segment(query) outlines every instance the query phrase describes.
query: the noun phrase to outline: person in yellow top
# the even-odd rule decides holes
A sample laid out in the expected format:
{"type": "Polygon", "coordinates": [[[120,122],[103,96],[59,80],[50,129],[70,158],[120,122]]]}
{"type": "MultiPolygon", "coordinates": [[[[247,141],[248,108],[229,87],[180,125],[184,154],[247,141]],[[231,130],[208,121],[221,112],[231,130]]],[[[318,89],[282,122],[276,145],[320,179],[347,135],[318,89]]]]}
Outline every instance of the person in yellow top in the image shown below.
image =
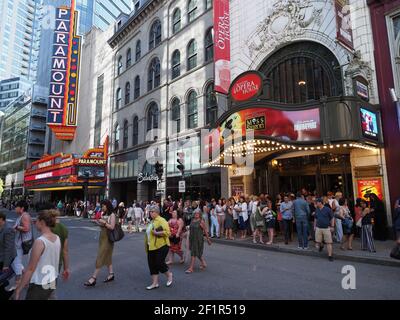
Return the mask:
{"type": "Polygon", "coordinates": [[[171,233],[169,226],[166,220],[160,216],[160,209],[156,206],[152,206],[149,211],[152,221],[147,225],[145,240],[145,247],[147,254],[150,273],[152,277],[152,284],[145,289],[150,290],[160,287],[158,282],[159,278],[158,274],[161,272],[166,275],[167,279],[166,287],[170,287],[173,282],[173,275],[170,271],[165,261],[169,251],[170,242],[169,239],[171,233]]]}

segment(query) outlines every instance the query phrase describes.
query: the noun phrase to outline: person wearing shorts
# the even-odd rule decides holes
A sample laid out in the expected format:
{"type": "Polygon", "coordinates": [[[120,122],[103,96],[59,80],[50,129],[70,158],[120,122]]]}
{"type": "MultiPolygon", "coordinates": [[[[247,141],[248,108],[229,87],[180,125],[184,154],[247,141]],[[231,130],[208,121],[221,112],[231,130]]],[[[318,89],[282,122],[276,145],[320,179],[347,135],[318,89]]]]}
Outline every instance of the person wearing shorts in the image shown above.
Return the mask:
{"type": "Polygon", "coordinates": [[[314,223],[315,235],[316,247],[321,252],[323,248],[323,241],[327,245],[328,257],[329,261],[333,261],[332,233],[334,230],[334,215],[332,210],[328,207],[324,206],[322,197],[316,200],[316,210],[314,223]]]}

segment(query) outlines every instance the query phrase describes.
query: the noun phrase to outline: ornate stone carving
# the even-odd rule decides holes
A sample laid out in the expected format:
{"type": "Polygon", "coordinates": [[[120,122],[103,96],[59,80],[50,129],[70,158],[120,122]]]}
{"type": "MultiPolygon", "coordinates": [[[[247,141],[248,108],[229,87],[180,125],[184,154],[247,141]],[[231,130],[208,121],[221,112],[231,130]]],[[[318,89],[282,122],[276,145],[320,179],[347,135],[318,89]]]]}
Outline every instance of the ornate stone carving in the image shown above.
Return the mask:
{"type": "Polygon", "coordinates": [[[372,88],[373,84],[372,77],[372,70],[369,63],[362,60],[361,57],[361,52],[358,50],[354,52],[353,56],[350,61],[344,75],[345,75],[345,81],[346,93],[351,95],[354,94],[353,89],[353,79],[358,76],[365,78],[369,82],[370,92],[373,92],[372,88]]]}
{"type": "Polygon", "coordinates": [[[315,23],[320,26],[321,24],[322,12],[323,8],[316,8],[311,4],[311,0],[280,0],[273,5],[272,9],[272,13],[261,22],[253,33],[249,37],[246,44],[249,49],[249,54],[252,59],[261,52],[268,51],[269,48],[273,48],[280,45],[281,43],[288,42],[305,33],[305,29],[313,23],[315,23]],[[306,18],[307,8],[313,8],[311,15],[306,18]]]}

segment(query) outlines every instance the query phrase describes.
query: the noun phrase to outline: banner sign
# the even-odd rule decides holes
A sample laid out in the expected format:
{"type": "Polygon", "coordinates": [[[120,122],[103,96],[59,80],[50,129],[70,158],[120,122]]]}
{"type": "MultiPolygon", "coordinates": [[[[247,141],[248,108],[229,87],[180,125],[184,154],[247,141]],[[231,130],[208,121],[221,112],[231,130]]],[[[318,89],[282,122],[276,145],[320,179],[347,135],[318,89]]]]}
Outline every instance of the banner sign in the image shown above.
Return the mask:
{"type": "Polygon", "coordinates": [[[382,179],[380,178],[369,178],[367,179],[358,179],[357,182],[357,197],[365,200],[369,201],[369,199],[367,195],[373,193],[377,195],[380,200],[383,200],[383,196],[382,179]]]}
{"type": "Polygon", "coordinates": [[[56,9],[56,19],[53,43],[50,88],[47,121],[48,125],[54,133],[57,139],[62,140],[74,140],[77,123],[77,109],[78,85],[80,61],[81,37],[76,35],[78,19],[78,15],[74,9],[74,1],[72,1],[71,8],[63,7],[56,9]]]}
{"type": "Polygon", "coordinates": [[[349,49],[353,49],[354,45],[353,44],[353,37],[351,21],[350,7],[347,0],[335,0],[335,11],[336,19],[337,37],[337,41],[349,49]]]}
{"type": "Polygon", "coordinates": [[[230,23],[229,0],[214,0],[213,6],[214,10],[214,53],[215,75],[215,91],[220,93],[227,94],[229,90],[231,80],[230,59],[230,23]]]}
{"type": "MultiPolygon", "coordinates": [[[[319,108],[296,111],[286,111],[270,108],[248,108],[232,114],[220,125],[219,130],[221,134],[225,129],[232,130],[241,130],[243,136],[245,136],[247,130],[254,130],[254,136],[272,137],[283,141],[294,142],[317,141],[321,140],[319,108]]],[[[223,142],[221,137],[221,143],[223,142]]]]}
{"type": "Polygon", "coordinates": [[[35,175],[27,176],[24,178],[25,182],[33,181],[35,180],[39,180],[57,177],[66,176],[70,176],[72,173],[72,167],[69,167],[61,169],[52,171],[51,171],[35,175]]]}

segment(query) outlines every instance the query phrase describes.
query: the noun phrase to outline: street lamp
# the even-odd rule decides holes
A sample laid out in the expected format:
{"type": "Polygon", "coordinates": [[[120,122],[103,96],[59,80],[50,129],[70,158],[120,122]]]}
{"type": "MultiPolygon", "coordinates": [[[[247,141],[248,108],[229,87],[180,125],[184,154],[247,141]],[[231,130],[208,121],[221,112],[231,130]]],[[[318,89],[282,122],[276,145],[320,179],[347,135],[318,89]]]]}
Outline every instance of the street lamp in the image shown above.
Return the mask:
{"type": "Polygon", "coordinates": [[[82,216],[86,217],[87,213],[87,202],[88,194],[87,196],[88,191],[89,179],[89,172],[86,171],[84,174],[83,190],[84,192],[84,215],[82,216]]]}
{"type": "Polygon", "coordinates": [[[11,184],[10,199],[10,210],[12,210],[13,193],[14,185],[14,181],[12,181],[11,184]]]}

